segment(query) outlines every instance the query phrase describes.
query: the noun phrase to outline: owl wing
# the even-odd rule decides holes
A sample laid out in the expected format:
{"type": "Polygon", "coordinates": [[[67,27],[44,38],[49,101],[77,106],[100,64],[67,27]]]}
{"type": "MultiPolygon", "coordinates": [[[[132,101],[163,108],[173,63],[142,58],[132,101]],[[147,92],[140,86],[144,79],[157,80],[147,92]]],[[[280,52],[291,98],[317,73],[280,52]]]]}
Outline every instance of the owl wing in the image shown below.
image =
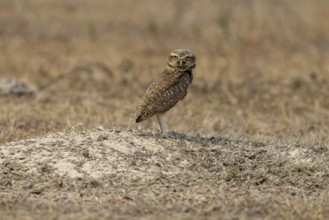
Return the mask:
{"type": "Polygon", "coordinates": [[[176,71],[175,73],[169,74],[164,73],[159,79],[150,85],[146,92],[144,97],[143,104],[139,106],[139,112],[137,117],[136,122],[140,122],[149,118],[155,114],[165,112],[169,110],[174,106],[182,99],[187,95],[188,88],[192,81],[192,77],[191,73],[187,71],[183,72],[176,71]]]}

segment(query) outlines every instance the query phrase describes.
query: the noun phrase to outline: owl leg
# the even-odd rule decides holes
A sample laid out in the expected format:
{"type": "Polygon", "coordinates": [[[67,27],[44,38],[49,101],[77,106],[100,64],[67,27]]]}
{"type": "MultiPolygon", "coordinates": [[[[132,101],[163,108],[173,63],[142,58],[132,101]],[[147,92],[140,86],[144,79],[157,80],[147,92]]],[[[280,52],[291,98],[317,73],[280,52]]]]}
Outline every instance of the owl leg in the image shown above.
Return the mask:
{"type": "Polygon", "coordinates": [[[166,126],[164,117],[164,113],[158,113],[160,114],[156,114],[157,119],[161,130],[162,135],[167,135],[167,128],[166,126]]]}

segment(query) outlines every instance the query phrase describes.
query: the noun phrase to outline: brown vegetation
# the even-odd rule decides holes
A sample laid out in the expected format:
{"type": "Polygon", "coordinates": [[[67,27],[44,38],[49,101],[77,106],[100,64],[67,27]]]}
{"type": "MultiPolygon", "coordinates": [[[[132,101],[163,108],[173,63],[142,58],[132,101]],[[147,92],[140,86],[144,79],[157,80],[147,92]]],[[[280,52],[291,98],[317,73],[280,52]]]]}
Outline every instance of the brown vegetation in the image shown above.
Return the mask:
{"type": "MultiPolygon", "coordinates": [[[[45,213],[51,218],[105,218],[109,216],[138,217],[152,218],[173,215],[188,219],[192,216],[215,218],[248,218],[319,219],[328,216],[328,165],[329,101],[328,97],[329,85],[329,4],[328,0],[270,1],[253,0],[239,1],[193,1],[183,0],[157,1],[145,0],[139,1],[127,0],[123,1],[51,0],[0,1],[0,80],[14,78],[37,87],[37,95],[15,96],[0,93],[0,161],[2,166],[0,212],[9,218],[24,219],[36,217],[42,218],[45,213]],[[62,189],[53,182],[59,174],[53,171],[60,168],[41,162],[36,167],[35,177],[24,173],[24,165],[7,155],[6,150],[12,150],[10,141],[20,140],[33,151],[27,140],[56,132],[63,132],[74,139],[76,130],[82,130],[88,136],[95,127],[99,129],[118,129],[126,132],[125,141],[134,143],[144,137],[145,145],[155,142],[161,147],[170,148],[155,156],[169,171],[175,168],[175,161],[166,161],[163,157],[174,152],[196,166],[176,171],[182,173],[182,178],[167,176],[163,179],[150,174],[150,178],[161,179],[155,185],[160,194],[143,181],[138,186],[133,184],[130,176],[116,177],[127,180],[125,187],[131,187],[136,194],[115,191],[125,188],[104,182],[108,176],[98,180],[88,179],[88,173],[81,179],[65,177],[62,189]],[[186,134],[172,139],[161,139],[157,137],[139,136],[145,132],[156,131],[157,125],[150,120],[139,127],[133,126],[133,132],[128,131],[130,114],[148,85],[164,68],[167,54],[175,48],[187,48],[196,53],[198,59],[192,86],[187,98],[168,114],[169,130],[186,134]],[[47,186],[44,191],[34,192],[35,188],[26,182],[30,177],[32,182],[41,179],[47,186]],[[267,152],[254,159],[248,158],[249,153],[253,155],[262,149],[267,152]],[[139,192],[153,202],[137,200],[139,192]],[[227,139],[228,143],[212,142],[211,136],[222,140],[227,139]],[[170,191],[177,187],[183,191],[178,196],[170,191]],[[69,199],[52,200],[63,194],[69,199]],[[249,144],[254,142],[263,145],[259,148],[249,144]],[[285,155],[296,155],[294,161],[285,155]],[[272,177],[280,182],[272,182],[272,177]]],[[[136,157],[142,160],[153,154],[138,148],[136,157]]],[[[65,146],[57,142],[52,149],[54,154],[65,146]]],[[[88,142],[96,151],[98,145],[88,142]]],[[[71,149],[77,154],[83,149],[71,149]]],[[[149,162],[142,167],[151,166],[149,162]]]]}

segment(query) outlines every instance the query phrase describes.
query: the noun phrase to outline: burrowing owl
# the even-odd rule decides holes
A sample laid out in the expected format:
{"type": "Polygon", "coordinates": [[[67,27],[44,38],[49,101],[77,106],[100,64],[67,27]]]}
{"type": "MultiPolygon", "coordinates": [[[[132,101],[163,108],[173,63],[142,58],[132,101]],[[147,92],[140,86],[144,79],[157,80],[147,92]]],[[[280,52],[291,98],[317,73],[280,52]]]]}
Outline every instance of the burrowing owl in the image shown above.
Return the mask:
{"type": "Polygon", "coordinates": [[[192,72],[196,65],[196,57],[191,51],[184,49],[177,49],[170,53],[166,67],[164,71],[158,79],[152,83],[144,94],[142,103],[138,106],[135,113],[136,119],[136,123],[141,122],[155,115],[156,115],[162,134],[165,135],[167,134],[166,123],[165,125],[164,114],[177,104],[177,102],[183,99],[186,95],[189,87],[192,82],[193,76],[192,72]]]}

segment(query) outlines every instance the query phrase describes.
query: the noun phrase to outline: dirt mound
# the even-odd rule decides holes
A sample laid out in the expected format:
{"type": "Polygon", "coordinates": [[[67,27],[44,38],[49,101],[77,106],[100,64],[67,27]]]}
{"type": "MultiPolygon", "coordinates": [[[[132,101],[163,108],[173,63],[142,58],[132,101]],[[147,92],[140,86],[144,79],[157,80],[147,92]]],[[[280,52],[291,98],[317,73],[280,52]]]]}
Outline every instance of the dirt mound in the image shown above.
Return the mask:
{"type": "MultiPolygon", "coordinates": [[[[3,216],[10,218],[16,216],[40,218],[44,216],[87,219],[94,217],[105,218],[118,216],[151,218],[156,217],[165,218],[167,213],[185,218],[207,216],[211,218],[223,214],[228,217],[246,216],[251,218],[284,217],[281,209],[302,208],[304,203],[313,209],[323,209],[329,205],[324,198],[328,194],[327,186],[329,179],[328,150],[320,146],[274,145],[248,141],[231,140],[219,137],[196,137],[172,132],[169,138],[164,138],[148,133],[138,133],[134,131],[110,130],[77,131],[54,133],[43,137],[6,143],[0,146],[0,185],[1,189],[0,210],[3,216]],[[18,212],[5,212],[14,209],[18,212]]],[[[307,210],[297,216],[304,218],[313,216],[307,210]]]]}
{"type": "Polygon", "coordinates": [[[35,87],[31,85],[24,82],[20,81],[16,79],[9,79],[3,80],[5,79],[0,79],[0,96],[32,96],[36,95],[37,91],[35,87]]]}

